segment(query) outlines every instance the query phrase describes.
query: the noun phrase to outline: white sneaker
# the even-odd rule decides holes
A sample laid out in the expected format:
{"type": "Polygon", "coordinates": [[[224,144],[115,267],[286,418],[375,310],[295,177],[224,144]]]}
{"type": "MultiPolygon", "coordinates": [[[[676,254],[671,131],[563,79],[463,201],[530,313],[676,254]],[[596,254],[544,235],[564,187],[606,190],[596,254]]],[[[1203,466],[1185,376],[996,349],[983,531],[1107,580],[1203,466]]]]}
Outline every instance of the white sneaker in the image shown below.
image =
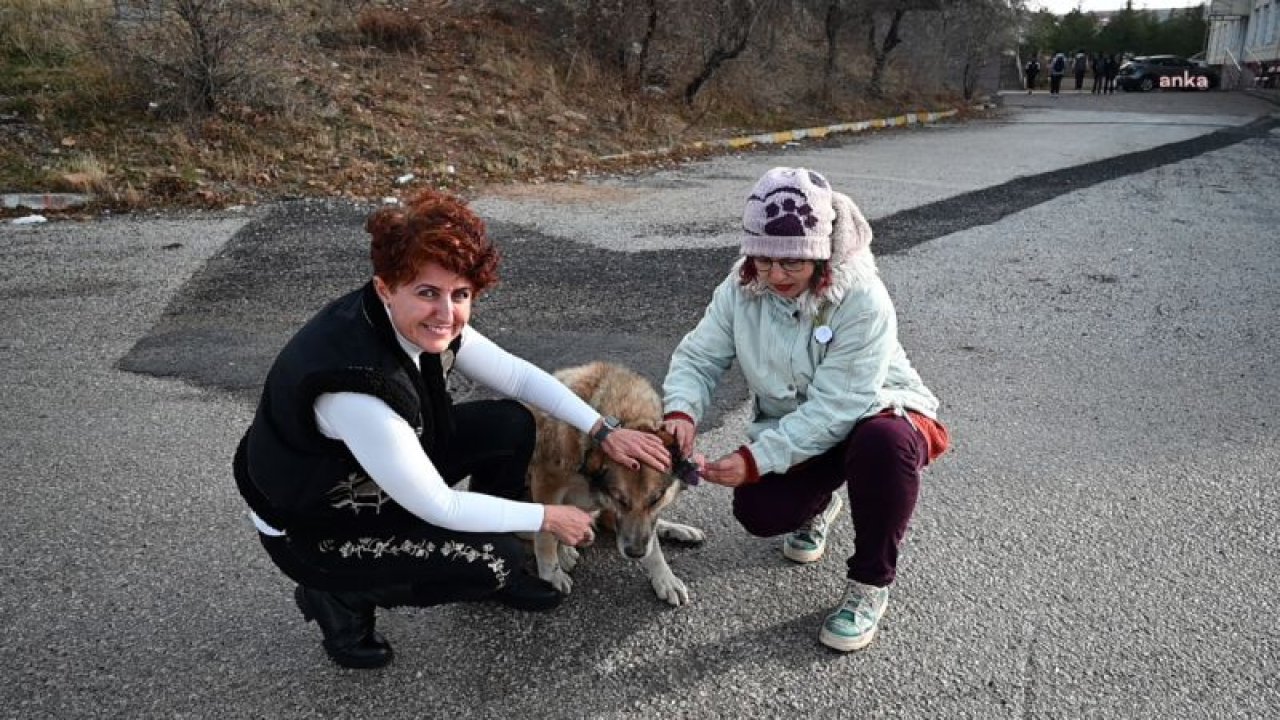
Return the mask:
{"type": "Polygon", "coordinates": [[[888,587],[877,587],[850,580],[845,597],[841,605],[825,619],[818,639],[825,645],[843,653],[861,649],[870,644],[874,638],[880,621],[886,612],[889,592],[888,587]]]}
{"type": "Polygon", "coordinates": [[[827,538],[831,525],[839,514],[843,504],[839,491],[832,493],[831,499],[825,508],[799,528],[785,537],[782,550],[785,557],[797,563],[811,563],[820,559],[824,553],[827,538]]]}

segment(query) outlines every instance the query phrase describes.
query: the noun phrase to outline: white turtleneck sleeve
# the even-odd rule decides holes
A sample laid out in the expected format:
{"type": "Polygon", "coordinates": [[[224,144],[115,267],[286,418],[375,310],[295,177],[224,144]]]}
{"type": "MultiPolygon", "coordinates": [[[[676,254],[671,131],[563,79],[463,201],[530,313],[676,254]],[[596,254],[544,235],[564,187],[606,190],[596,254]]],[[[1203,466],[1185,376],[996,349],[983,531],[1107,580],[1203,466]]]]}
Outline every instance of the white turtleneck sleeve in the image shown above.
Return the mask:
{"type": "MultiPolygon", "coordinates": [[[[398,504],[429,523],[454,530],[469,532],[539,531],[543,518],[543,506],[451,489],[422,448],[412,427],[382,400],[367,394],[344,392],[321,394],[313,406],[318,429],[324,436],[344,442],[371,479],[398,504]]],[[[455,367],[468,377],[506,395],[535,406],[586,433],[601,415],[547,372],[505,351],[469,326],[465,326],[455,367]]],[[[421,350],[396,333],[402,347],[417,363],[421,350]]]]}
{"type": "Polygon", "coordinates": [[[547,372],[527,361],[511,354],[468,325],[463,329],[461,346],[456,357],[456,368],[468,377],[498,392],[530,404],[584,432],[589,432],[601,414],[547,372]]]}
{"type": "Polygon", "coordinates": [[[458,491],[448,486],[434,465],[424,452],[412,427],[379,398],[367,394],[344,392],[320,394],[314,405],[317,424],[323,435],[345,443],[356,459],[376,484],[402,507],[433,525],[464,532],[539,531],[543,518],[543,505],[508,500],[479,493],[458,491]]]}

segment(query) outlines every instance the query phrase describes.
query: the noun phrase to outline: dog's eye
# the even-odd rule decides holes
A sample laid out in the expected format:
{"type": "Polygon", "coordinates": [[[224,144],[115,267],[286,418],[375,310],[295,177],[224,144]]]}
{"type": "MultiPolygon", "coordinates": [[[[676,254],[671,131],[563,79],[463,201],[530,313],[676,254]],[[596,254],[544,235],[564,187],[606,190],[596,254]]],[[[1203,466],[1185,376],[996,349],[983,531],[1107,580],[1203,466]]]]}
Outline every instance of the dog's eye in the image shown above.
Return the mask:
{"type": "Polygon", "coordinates": [[[614,502],[618,505],[621,510],[626,511],[630,511],[630,505],[626,499],[621,497],[613,496],[614,502]]]}

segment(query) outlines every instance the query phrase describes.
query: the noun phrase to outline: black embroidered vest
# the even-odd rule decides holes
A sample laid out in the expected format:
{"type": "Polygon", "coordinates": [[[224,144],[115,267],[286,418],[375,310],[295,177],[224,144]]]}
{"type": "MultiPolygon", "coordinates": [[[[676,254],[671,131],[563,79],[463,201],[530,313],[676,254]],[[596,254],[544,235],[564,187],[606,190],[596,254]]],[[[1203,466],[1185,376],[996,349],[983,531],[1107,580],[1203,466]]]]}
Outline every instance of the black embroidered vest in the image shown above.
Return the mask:
{"type": "MultiPolygon", "coordinates": [[[[374,486],[376,502],[361,504],[352,493],[353,487],[373,485],[344,443],[324,437],[315,424],[314,401],[323,392],[355,392],[377,396],[414,427],[427,454],[449,443],[455,427],[440,354],[421,354],[421,373],[399,344],[387,314],[371,283],[338,299],[319,311],[283,348],[269,371],[254,419],[238,446],[232,465],[240,494],[259,517],[278,529],[373,519],[388,500],[374,486]]],[[[458,350],[460,337],[449,346],[452,353],[458,350]]]]}

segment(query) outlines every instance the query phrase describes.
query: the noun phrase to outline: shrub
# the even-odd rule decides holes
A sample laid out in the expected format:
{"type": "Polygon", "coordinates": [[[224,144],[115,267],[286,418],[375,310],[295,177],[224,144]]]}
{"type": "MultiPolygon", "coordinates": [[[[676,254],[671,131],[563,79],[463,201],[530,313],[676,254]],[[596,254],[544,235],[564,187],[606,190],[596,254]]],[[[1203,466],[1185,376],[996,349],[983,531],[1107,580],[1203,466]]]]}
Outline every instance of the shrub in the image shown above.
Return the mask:
{"type": "Polygon", "coordinates": [[[106,54],[115,62],[118,72],[142,86],[150,96],[171,101],[181,113],[195,115],[216,113],[235,102],[255,106],[271,102],[276,90],[277,62],[281,56],[278,43],[268,36],[278,29],[278,20],[270,14],[268,5],[254,0],[173,0],[158,11],[139,18],[116,21],[113,25],[113,42],[106,54]]]}
{"type": "Polygon", "coordinates": [[[419,19],[405,12],[382,8],[368,8],[361,12],[357,20],[357,27],[361,35],[368,43],[389,52],[398,52],[418,49],[425,46],[430,39],[428,30],[419,19]]]}

